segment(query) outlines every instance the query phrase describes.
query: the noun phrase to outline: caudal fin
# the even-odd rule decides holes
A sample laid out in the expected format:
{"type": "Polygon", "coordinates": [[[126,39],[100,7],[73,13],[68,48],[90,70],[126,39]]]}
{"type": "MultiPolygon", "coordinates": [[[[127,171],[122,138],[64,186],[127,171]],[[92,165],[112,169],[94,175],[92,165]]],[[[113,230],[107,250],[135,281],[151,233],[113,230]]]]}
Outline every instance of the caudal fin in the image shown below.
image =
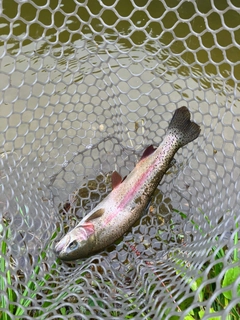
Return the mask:
{"type": "Polygon", "coordinates": [[[176,110],[171,121],[169,125],[168,132],[166,133],[176,136],[179,148],[187,144],[195,139],[199,136],[201,130],[199,125],[198,125],[190,120],[190,113],[186,106],[184,106],[176,110]]]}

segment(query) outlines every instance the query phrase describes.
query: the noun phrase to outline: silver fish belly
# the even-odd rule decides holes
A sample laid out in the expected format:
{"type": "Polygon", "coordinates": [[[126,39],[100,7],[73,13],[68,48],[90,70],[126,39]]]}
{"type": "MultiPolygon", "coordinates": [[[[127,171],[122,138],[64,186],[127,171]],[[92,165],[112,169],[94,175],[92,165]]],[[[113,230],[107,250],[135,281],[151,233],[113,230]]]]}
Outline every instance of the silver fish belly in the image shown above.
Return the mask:
{"type": "Polygon", "coordinates": [[[109,195],[81,220],[79,224],[72,230],[67,233],[57,244],[55,248],[55,252],[59,258],[65,261],[72,261],[80,258],[84,258],[105,248],[123,235],[141,216],[143,211],[149,202],[153,193],[157,187],[166,171],[167,171],[174,156],[178,149],[197,138],[200,133],[200,127],[195,123],[190,120],[190,113],[186,107],[181,107],[175,111],[165,136],[161,144],[155,149],[152,145],[147,148],[131,173],[123,180],[117,172],[113,172],[112,179],[113,189],[109,195]]]}

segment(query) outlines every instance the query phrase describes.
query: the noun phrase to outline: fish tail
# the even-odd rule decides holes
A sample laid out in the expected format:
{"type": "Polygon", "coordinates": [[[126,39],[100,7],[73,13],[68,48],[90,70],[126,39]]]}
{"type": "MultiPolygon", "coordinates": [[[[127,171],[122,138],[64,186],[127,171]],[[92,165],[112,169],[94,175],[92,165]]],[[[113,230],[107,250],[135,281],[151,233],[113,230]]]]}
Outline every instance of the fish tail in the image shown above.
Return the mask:
{"type": "Polygon", "coordinates": [[[184,106],[176,110],[170,123],[168,129],[167,134],[175,136],[177,139],[177,143],[179,148],[187,144],[195,139],[199,136],[201,130],[199,125],[198,125],[194,122],[190,120],[190,113],[186,106],[185,108],[184,106]]]}

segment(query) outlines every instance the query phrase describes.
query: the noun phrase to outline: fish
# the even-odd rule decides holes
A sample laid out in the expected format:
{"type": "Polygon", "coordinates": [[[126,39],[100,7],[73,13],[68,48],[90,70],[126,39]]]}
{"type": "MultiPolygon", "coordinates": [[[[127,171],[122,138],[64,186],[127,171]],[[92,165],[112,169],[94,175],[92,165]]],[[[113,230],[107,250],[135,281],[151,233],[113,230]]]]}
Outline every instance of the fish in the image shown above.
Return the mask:
{"type": "Polygon", "coordinates": [[[112,191],[71,230],[56,244],[55,249],[56,256],[64,261],[71,261],[86,258],[103,250],[125,234],[136,221],[141,218],[142,214],[149,203],[155,190],[158,186],[164,175],[171,165],[174,160],[174,156],[179,149],[195,139],[199,136],[201,130],[199,125],[190,120],[190,113],[187,107],[183,106],[176,110],[170,122],[169,126],[161,144],[156,148],[152,145],[147,147],[139,161],[131,172],[123,179],[115,170],[112,174],[112,191]]]}

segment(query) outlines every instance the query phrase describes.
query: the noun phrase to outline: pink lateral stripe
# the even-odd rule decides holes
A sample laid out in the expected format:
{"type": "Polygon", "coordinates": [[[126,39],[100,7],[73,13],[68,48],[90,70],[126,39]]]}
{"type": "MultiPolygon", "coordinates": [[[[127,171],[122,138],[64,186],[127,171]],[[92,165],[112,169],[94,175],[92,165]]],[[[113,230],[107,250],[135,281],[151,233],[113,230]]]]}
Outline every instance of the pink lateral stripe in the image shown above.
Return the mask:
{"type": "MultiPolygon", "coordinates": [[[[170,149],[171,151],[172,146],[175,141],[174,137],[170,135],[165,138],[165,139],[169,140],[170,138],[170,141],[164,141],[164,148],[163,148],[161,153],[157,156],[153,164],[149,166],[149,167],[141,176],[137,181],[137,182],[129,192],[125,195],[117,208],[112,214],[108,215],[105,221],[104,222],[104,226],[105,226],[113,219],[124,209],[127,204],[131,202],[142,186],[147,179],[147,177],[153,170],[157,163],[159,163],[159,158],[164,158],[169,152],[170,149]]],[[[142,159],[137,165],[141,163],[140,162],[145,160],[146,159],[142,159]]]]}
{"type": "MultiPolygon", "coordinates": [[[[141,177],[137,182],[130,192],[127,193],[124,197],[115,211],[115,212],[107,216],[106,220],[104,221],[104,225],[107,225],[117,214],[123,210],[127,203],[128,203],[133,200],[131,199],[136,195],[138,191],[141,187],[143,183],[146,179],[147,175],[149,174],[149,170],[148,170],[141,175],[141,177]]],[[[153,165],[149,168],[151,171],[151,167],[155,166],[153,165]]]]}

